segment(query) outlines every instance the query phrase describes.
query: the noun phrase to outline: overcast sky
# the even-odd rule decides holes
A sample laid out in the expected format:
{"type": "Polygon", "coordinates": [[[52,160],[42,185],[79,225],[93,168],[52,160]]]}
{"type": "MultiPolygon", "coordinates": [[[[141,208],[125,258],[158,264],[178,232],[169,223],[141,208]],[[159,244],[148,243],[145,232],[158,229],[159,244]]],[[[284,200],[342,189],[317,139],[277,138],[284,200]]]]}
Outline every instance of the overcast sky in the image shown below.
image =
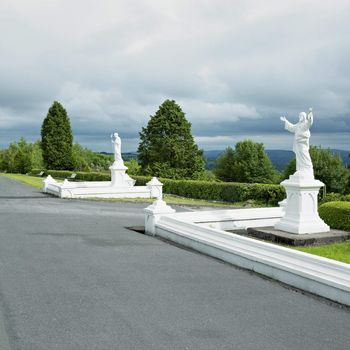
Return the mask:
{"type": "Polygon", "coordinates": [[[222,149],[244,138],[249,138],[264,143],[267,149],[292,149],[292,136],[285,131],[278,117],[285,114],[292,122],[296,122],[298,113],[313,106],[315,119],[310,143],[350,151],[350,0],[314,0],[282,0],[267,1],[255,0],[99,0],[0,0],[0,148],[23,136],[31,142],[39,138],[41,123],[53,101],[58,100],[65,106],[71,120],[75,141],[98,151],[110,151],[109,134],[116,129],[123,141],[123,152],[137,150],[138,133],[165,99],[174,99],[181,106],[192,126],[192,131],[199,146],[205,149],[222,149]]]}

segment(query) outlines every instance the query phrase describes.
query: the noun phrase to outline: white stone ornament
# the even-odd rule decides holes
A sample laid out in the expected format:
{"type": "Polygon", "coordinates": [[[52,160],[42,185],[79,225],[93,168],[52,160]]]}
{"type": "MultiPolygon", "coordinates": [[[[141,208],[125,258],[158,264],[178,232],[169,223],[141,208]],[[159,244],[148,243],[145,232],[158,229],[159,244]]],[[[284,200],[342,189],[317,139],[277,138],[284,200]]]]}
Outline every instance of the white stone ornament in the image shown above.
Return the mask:
{"type": "Polygon", "coordinates": [[[121,139],[116,131],[112,134],[111,135],[111,141],[113,145],[114,151],[114,157],[115,159],[113,165],[117,166],[118,165],[124,165],[123,160],[121,154],[121,139]]]}
{"type": "Polygon", "coordinates": [[[308,114],[302,111],[299,115],[299,122],[295,124],[290,123],[284,116],[280,118],[285,124],[285,129],[294,134],[293,150],[296,156],[296,171],[300,176],[309,177],[313,177],[313,167],[309,151],[309,140],[311,135],[309,130],[313,123],[313,117],[312,108],[310,108],[308,114]]]}
{"type": "Polygon", "coordinates": [[[154,177],[146,184],[148,188],[149,188],[151,193],[151,197],[154,197],[158,199],[158,200],[162,200],[163,196],[162,190],[163,184],[155,177],[154,177]]]}
{"type": "Polygon", "coordinates": [[[308,114],[302,111],[299,115],[299,121],[296,125],[291,123],[284,117],[279,118],[285,123],[285,129],[295,134],[294,135],[293,150],[296,156],[296,172],[280,184],[286,189],[287,197],[285,204],[285,214],[281,220],[274,226],[277,229],[291,233],[300,234],[306,234],[328,232],[331,228],[319,217],[318,210],[318,195],[320,188],[324,186],[322,182],[314,179],[313,167],[309,151],[309,144],[310,132],[309,130],[313,123],[313,115],[311,107],[308,114]]]}

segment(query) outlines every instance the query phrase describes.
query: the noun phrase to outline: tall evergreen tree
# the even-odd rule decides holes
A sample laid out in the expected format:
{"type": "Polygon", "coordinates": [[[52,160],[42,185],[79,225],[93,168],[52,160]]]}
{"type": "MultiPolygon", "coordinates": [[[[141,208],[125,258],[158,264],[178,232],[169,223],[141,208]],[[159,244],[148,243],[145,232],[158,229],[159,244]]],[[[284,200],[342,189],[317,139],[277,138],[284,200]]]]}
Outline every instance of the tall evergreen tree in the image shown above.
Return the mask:
{"type": "Polygon", "coordinates": [[[62,169],[71,170],[73,166],[72,152],[73,140],[72,132],[69,118],[66,111],[59,102],[55,101],[50,108],[46,117],[43,122],[41,130],[43,157],[45,165],[49,169],[62,169]]]}
{"type": "Polygon", "coordinates": [[[204,171],[204,161],[202,152],[195,143],[191,131],[191,123],[187,121],[184,113],[179,106],[172,100],[166,100],[159,108],[155,115],[150,117],[147,127],[143,128],[140,134],[140,143],[138,149],[138,157],[143,173],[158,176],[173,178],[198,178],[204,171]]]}

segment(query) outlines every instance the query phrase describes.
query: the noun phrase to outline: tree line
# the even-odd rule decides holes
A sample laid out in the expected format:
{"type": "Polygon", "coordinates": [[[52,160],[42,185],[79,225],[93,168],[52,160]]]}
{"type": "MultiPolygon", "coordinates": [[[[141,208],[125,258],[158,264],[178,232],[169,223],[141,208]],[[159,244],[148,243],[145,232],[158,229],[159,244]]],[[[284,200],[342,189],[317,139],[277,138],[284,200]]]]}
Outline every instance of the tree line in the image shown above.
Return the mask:
{"type": "MultiPolygon", "coordinates": [[[[251,183],[278,183],[295,171],[295,159],[289,163],[283,173],[279,173],[274,167],[266,153],[263,144],[247,140],[237,142],[234,148],[228,147],[217,160],[213,171],[206,171],[203,152],[196,144],[192,135],[191,126],[180,106],[174,100],[165,100],[159,107],[155,114],[150,116],[147,126],[143,127],[140,133],[140,142],[138,148],[138,160],[132,160],[127,164],[130,175],[149,175],[166,178],[251,183]]],[[[41,128],[41,140],[34,143],[28,143],[23,137],[17,142],[11,143],[8,149],[0,150],[0,171],[27,173],[34,168],[44,168],[54,170],[99,171],[107,170],[113,160],[111,155],[96,153],[73,142],[73,135],[69,118],[67,112],[59,102],[55,101],[49,109],[41,128]]],[[[347,169],[339,155],[334,155],[330,150],[311,146],[310,153],[314,167],[315,177],[326,184],[328,191],[345,193],[350,191],[350,170],[347,169]]]]}

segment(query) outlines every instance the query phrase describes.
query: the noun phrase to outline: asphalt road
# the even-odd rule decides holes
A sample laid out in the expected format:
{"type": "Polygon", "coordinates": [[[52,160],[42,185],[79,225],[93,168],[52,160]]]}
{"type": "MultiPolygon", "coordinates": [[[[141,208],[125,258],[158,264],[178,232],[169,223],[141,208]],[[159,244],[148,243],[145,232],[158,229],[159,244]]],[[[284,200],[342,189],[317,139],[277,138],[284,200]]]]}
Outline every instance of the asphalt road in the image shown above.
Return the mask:
{"type": "Polygon", "coordinates": [[[143,204],[65,200],[45,196],[39,191],[0,176],[0,349],[49,350],[53,349],[144,350],[169,349],[272,349],[333,349],[350,349],[350,311],[321,299],[292,290],[278,283],[205,256],[129,230],[124,227],[143,225],[143,204]]]}

